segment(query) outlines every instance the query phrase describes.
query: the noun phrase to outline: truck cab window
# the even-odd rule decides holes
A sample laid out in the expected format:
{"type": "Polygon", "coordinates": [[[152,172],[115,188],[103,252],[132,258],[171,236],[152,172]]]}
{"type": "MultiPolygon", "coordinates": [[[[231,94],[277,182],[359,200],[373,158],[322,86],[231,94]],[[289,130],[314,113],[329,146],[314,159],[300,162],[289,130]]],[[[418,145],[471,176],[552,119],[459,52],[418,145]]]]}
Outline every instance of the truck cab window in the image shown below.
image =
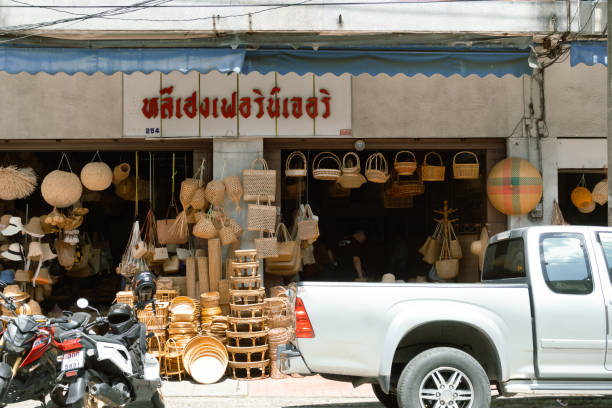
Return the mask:
{"type": "Polygon", "coordinates": [[[482,281],[490,280],[511,279],[522,278],[526,277],[524,249],[524,242],[522,238],[517,238],[497,242],[488,246],[486,251],[482,275],[482,281]]]}
{"type": "Polygon", "coordinates": [[[600,232],[599,234],[599,241],[602,247],[606,262],[608,271],[609,278],[612,284],[612,234],[608,233],[604,233],[600,232]]]}
{"type": "Polygon", "coordinates": [[[554,293],[565,294],[583,295],[591,293],[593,289],[593,283],[592,279],[585,247],[585,242],[582,234],[566,233],[556,233],[554,234],[543,234],[540,239],[540,249],[542,270],[544,278],[548,286],[554,293]]]}

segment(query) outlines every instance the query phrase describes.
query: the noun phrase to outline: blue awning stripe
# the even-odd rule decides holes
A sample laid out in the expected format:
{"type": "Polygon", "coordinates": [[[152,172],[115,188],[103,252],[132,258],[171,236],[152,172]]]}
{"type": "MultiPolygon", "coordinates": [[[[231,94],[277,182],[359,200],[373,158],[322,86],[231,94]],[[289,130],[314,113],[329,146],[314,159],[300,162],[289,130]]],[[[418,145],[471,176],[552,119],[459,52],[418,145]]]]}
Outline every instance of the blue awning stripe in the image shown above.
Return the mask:
{"type": "Polygon", "coordinates": [[[481,77],[491,74],[501,77],[508,74],[520,76],[533,72],[527,63],[529,51],[512,49],[438,48],[367,50],[360,49],[320,50],[265,49],[256,50],[205,48],[144,48],[140,49],[122,48],[94,49],[72,48],[45,48],[0,46],[0,70],[13,74],[24,72],[32,74],[43,72],[54,74],[60,72],[70,74],[81,72],[90,75],[99,71],[106,74],[160,71],[164,73],[197,71],[203,74],[213,70],[224,72],[262,73],[277,72],[282,74],[293,72],[301,75],[309,73],[320,75],[331,73],[338,75],[346,73],[357,75],[365,73],[375,75],[383,73],[392,76],[398,74],[413,76],[419,74],[430,76],[436,74],[447,76],[458,74],[465,77],[474,74],[481,77]]]}
{"type": "Polygon", "coordinates": [[[570,56],[570,63],[572,67],[580,63],[591,66],[597,64],[601,64],[607,66],[607,41],[575,41],[571,43],[570,56]]]}

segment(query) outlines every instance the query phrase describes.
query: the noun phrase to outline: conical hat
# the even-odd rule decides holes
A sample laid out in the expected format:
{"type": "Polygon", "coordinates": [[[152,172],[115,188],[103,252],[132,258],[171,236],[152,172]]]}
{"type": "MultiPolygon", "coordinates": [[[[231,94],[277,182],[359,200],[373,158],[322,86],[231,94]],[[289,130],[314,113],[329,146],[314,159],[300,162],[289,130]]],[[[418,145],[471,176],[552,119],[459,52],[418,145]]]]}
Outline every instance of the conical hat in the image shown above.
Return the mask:
{"type": "Polygon", "coordinates": [[[470,249],[471,253],[478,256],[479,262],[479,270],[482,270],[485,252],[489,240],[489,236],[487,228],[483,227],[480,235],[480,239],[472,242],[470,249]]]}
{"type": "Polygon", "coordinates": [[[32,217],[29,221],[23,228],[23,232],[31,236],[38,238],[42,238],[45,234],[43,230],[41,225],[41,221],[39,217],[32,217]]]}

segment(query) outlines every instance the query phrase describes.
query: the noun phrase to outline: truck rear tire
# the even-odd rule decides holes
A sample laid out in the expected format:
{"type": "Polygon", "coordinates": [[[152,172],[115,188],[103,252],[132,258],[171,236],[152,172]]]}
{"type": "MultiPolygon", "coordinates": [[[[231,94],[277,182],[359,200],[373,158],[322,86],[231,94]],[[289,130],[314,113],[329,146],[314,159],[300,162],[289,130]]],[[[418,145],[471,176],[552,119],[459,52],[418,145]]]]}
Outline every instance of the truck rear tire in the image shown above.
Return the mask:
{"type": "Polygon", "coordinates": [[[387,408],[399,408],[397,397],[397,395],[390,393],[388,394],[383,391],[379,384],[372,384],[372,388],[375,395],[380,402],[387,408]]]}
{"type": "Polygon", "coordinates": [[[424,351],[411,360],[403,370],[397,386],[399,408],[432,408],[436,406],[442,406],[450,408],[489,408],[491,403],[490,382],[483,368],[472,356],[458,349],[446,347],[439,347],[424,351]]]}

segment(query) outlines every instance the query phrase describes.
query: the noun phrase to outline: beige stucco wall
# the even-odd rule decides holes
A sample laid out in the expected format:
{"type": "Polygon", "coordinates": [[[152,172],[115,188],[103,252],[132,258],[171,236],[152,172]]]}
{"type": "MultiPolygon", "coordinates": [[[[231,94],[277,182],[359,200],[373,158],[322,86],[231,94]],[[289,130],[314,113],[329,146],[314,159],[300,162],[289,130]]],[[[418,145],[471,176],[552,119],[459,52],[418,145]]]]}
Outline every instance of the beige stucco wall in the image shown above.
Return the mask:
{"type": "Polygon", "coordinates": [[[579,64],[573,67],[570,66],[569,57],[562,63],[554,64],[545,71],[546,120],[550,135],[558,138],[569,137],[606,137],[607,128],[606,123],[606,67],[601,64],[590,66],[579,64]]]}
{"type": "Polygon", "coordinates": [[[120,73],[109,76],[100,73],[90,76],[83,74],[68,75],[64,74],[51,75],[43,73],[32,75],[25,73],[14,75],[0,72],[0,82],[3,96],[0,100],[0,139],[59,139],[118,138],[122,137],[122,78],[120,73]]]}
{"type": "Polygon", "coordinates": [[[440,75],[429,77],[422,75],[411,77],[400,75],[392,77],[381,75],[374,77],[367,75],[361,75],[353,79],[353,134],[357,137],[399,137],[422,138],[449,137],[509,137],[523,114],[523,87],[526,80],[509,75],[499,78],[491,75],[481,78],[474,75],[464,78],[457,75],[447,78],[440,75]]]}

